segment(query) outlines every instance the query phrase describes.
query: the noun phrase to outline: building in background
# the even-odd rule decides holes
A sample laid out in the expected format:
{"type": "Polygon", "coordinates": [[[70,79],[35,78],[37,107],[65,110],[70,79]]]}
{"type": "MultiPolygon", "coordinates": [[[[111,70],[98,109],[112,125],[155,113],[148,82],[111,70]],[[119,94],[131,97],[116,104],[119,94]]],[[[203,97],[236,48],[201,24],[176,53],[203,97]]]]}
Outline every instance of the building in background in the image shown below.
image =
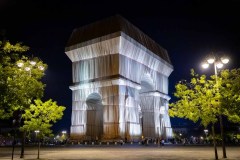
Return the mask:
{"type": "Polygon", "coordinates": [[[170,120],[168,113],[168,103],[170,98],[168,95],[168,78],[173,69],[170,59],[166,50],[122,17],[117,15],[88,25],[74,30],[69,40],[65,49],[66,54],[72,62],[73,84],[70,88],[72,91],[72,106],[71,139],[78,139],[92,140],[105,139],[125,139],[129,140],[138,139],[142,137],[161,138],[172,138],[172,130],[170,120]]]}

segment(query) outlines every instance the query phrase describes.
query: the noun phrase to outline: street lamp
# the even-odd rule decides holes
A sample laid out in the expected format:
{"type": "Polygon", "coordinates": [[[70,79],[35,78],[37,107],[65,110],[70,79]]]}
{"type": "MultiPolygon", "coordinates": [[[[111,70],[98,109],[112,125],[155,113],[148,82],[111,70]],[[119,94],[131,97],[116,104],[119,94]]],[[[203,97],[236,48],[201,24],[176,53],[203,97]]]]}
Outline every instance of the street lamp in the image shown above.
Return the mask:
{"type": "Polygon", "coordinates": [[[204,129],[204,133],[205,133],[207,139],[208,129],[204,129]]]}
{"type": "Polygon", "coordinates": [[[205,136],[206,142],[207,144],[207,141],[208,129],[204,129],[205,136]]]}
{"type": "MultiPolygon", "coordinates": [[[[225,56],[220,58],[214,57],[216,56],[213,56],[209,57],[203,64],[202,62],[202,67],[205,69],[209,67],[210,64],[213,64],[214,66],[214,70],[216,82],[217,92],[219,91],[218,80],[218,70],[216,69],[220,69],[225,65],[223,64],[227,64],[229,62],[229,58],[225,56]]],[[[223,127],[222,116],[220,112],[219,118],[221,131],[222,144],[223,152],[223,158],[227,158],[226,154],[225,143],[223,133],[223,127]]]]}
{"type": "Polygon", "coordinates": [[[36,138],[37,136],[37,134],[41,131],[38,130],[33,131],[36,133],[36,138]]]}
{"type": "Polygon", "coordinates": [[[40,65],[36,66],[37,62],[33,60],[28,61],[30,60],[25,61],[21,60],[17,62],[17,66],[20,68],[23,68],[25,71],[30,72],[30,76],[31,74],[31,70],[32,70],[35,65],[36,67],[37,68],[42,71],[45,69],[43,65],[40,65]]]}
{"type": "Polygon", "coordinates": [[[66,136],[67,132],[68,131],[64,130],[62,132],[62,137],[63,143],[66,143],[67,135],[66,136]]]}
{"type": "MultiPolygon", "coordinates": [[[[33,92],[32,87],[36,87],[40,88],[41,86],[35,84],[33,80],[33,79],[39,81],[40,79],[44,74],[45,66],[46,66],[42,61],[37,58],[33,58],[33,59],[26,57],[22,57],[21,59],[16,61],[15,66],[17,68],[19,68],[19,72],[17,72],[18,78],[20,78],[15,80],[20,80],[23,82],[24,82],[20,89],[25,93],[21,94],[25,96],[24,98],[32,100],[34,97],[33,95],[37,95],[38,94],[37,92],[33,94],[33,92]],[[32,89],[27,89],[30,88],[32,89]]],[[[25,135],[26,131],[23,131],[22,134],[22,139],[21,158],[24,158],[24,147],[23,147],[25,143],[25,135]]]]}
{"type": "Polygon", "coordinates": [[[41,132],[39,130],[35,130],[36,136],[38,139],[38,155],[37,159],[39,159],[39,155],[40,145],[40,140],[38,136],[38,134],[41,132]]]}

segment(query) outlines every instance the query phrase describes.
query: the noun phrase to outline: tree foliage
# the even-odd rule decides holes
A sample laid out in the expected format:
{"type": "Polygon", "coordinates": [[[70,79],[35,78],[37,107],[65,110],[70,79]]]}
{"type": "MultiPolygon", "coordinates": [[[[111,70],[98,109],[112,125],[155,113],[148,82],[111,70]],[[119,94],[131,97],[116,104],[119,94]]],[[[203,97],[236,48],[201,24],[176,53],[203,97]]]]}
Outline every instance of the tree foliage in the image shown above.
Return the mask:
{"type": "Polygon", "coordinates": [[[190,82],[185,81],[181,81],[175,85],[176,91],[173,95],[179,99],[177,101],[170,104],[169,115],[173,117],[177,117],[189,119],[195,122],[200,121],[202,125],[206,126],[211,123],[217,123],[219,114],[224,114],[230,121],[235,122],[240,122],[240,104],[240,85],[240,69],[235,69],[230,71],[228,70],[223,70],[218,77],[212,75],[208,81],[205,75],[198,76],[192,69],[191,73],[192,77],[190,82]]]}
{"type": "Polygon", "coordinates": [[[22,54],[26,53],[29,49],[29,47],[25,46],[20,43],[17,43],[14,45],[7,41],[4,42],[0,41],[0,119],[6,119],[10,118],[13,114],[13,112],[17,110],[23,111],[26,107],[27,109],[34,99],[42,97],[45,85],[41,82],[41,79],[44,75],[44,71],[47,67],[47,65],[37,58],[30,58],[22,54]],[[21,62],[23,67],[20,68],[17,64],[21,62]],[[31,61],[35,60],[36,64],[31,65],[31,61]],[[26,71],[26,67],[29,67],[30,70],[26,71]],[[40,65],[42,70],[39,69],[40,65]]]}
{"type": "Polygon", "coordinates": [[[24,154],[25,134],[27,131],[40,130],[40,135],[47,135],[51,134],[51,129],[52,123],[54,123],[62,117],[65,107],[61,106],[57,106],[56,102],[52,102],[52,100],[43,103],[40,99],[41,97],[42,99],[45,86],[41,81],[41,79],[44,75],[44,71],[48,66],[35,56],[30,58],[24,55],[30,48],[19,43],[17,43],[14,45],[7,41],[0,41],[0,119],[7,119],[13,117],[13,123],[17,123],[20,128],[23,132],[22,137],[22,145],[20,158],[24,158],[24,154]],[[23,126],[18,122],[24,122],[23,126]],[[35,104],[32,104],[34,100],[35,104]]]}
{"type": "Polygon", "coordinates": [[[24,114],[22,115],[25,121],[23,127],[20,128],[23,130],[31,133],[32,131],[39,130],[39,135],[43,136],[46,135],[50,135],[52,131],[51,130],[52,124],[56,122],[57,120],[61,119],[63,115],[63,110],[64,112],[65,108],[64,106],[58,106],[56,102],[51,100],[51,99],[45,102],[42,102],[42,101],[38,99],[39,100],[34,100],[34,103],[36,104],[32,104],[31,103],[30,108],[26,109],[24,114]]]}
{"type": "Polygon", "coordinates": [[[225,116],[227,116],[229,121],[236,123],[240,123],[240,69],[234,69],[232,70],[223,70],[221,73],[221,86],[220,90],[221,96],[220,102],[221,100],[222,111],[225,116]]]}

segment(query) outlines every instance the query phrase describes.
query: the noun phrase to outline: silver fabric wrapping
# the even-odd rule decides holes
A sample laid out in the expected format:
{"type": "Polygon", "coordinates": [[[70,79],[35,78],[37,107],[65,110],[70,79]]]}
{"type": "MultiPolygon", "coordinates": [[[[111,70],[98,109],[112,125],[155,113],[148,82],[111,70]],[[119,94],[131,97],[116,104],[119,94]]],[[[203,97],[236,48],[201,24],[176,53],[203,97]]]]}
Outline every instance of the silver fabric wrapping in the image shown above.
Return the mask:
{"type": "Polygon", "coordinates": [[[67,56],[71,59],[72,63],[73,77],[73,85],[69,87],[72,89],[72,114],[71,137],[81,139],[123,139],[127,138],[128,140],[141,138],[141,136],[155,138],[159,137],[166,138],[172,138],[172,132],[171,125],[168,113],[168,102],[170,98],[168,95],[168,78],[173,70],[172,66],[137,42],[123,33],[120,36],[102,40],[101,38],[94,39],[77,45],[66,52],[67,56]]]}

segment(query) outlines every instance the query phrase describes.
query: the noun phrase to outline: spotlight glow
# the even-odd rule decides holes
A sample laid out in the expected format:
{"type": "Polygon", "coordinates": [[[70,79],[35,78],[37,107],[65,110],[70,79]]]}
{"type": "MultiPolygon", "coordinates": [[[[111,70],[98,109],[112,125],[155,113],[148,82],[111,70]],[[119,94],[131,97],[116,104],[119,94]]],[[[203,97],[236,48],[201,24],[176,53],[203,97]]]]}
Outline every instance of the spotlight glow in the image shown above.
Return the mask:
{"type": "Polygon", "coordinates": [[[18,68],[19,67],[22,67],[24,64],[21,62],[17,63],[18,68]]]}
{"type": "Polygon", "coordinates": [[[34,61],[30,61],[30,64],[33,66],[37,65],[36,64],[36,62],[34,61]]]}
{"type": "Polygon", "coordinates": [[[37,67],[41,70],[44,70],[44,67],[42,66],[37,67]]]}
{"type": "Polygon", "coordinates": [[[219,69],[223,67],[223,63],[219,62],[216,64],[217,68],[219,68],[219,69]]]}
{"type": "Polygon", "coordinates": [[[215,59],[214,58],[210,58],[206,61],[210,64],[211,64],[215,62],[215,59]]]}
{"type": "Polygon", "coordinates": [[[32,69],[30,67],[26,67],[25,69],[26,71],[30,71],[32,69]]]}
{"type": "Polygon", "coordinates": [[[207,63],[203,63],[202,66],[204,69],[208,68],[209,66],[209,64],[207,63]]]}
{"type": "Polygon", "coordinates": [[[224,57],[222,58],[221,59],[222,63],[227,64],[229,62],[229,58],[225,57],[224,57]]]}

